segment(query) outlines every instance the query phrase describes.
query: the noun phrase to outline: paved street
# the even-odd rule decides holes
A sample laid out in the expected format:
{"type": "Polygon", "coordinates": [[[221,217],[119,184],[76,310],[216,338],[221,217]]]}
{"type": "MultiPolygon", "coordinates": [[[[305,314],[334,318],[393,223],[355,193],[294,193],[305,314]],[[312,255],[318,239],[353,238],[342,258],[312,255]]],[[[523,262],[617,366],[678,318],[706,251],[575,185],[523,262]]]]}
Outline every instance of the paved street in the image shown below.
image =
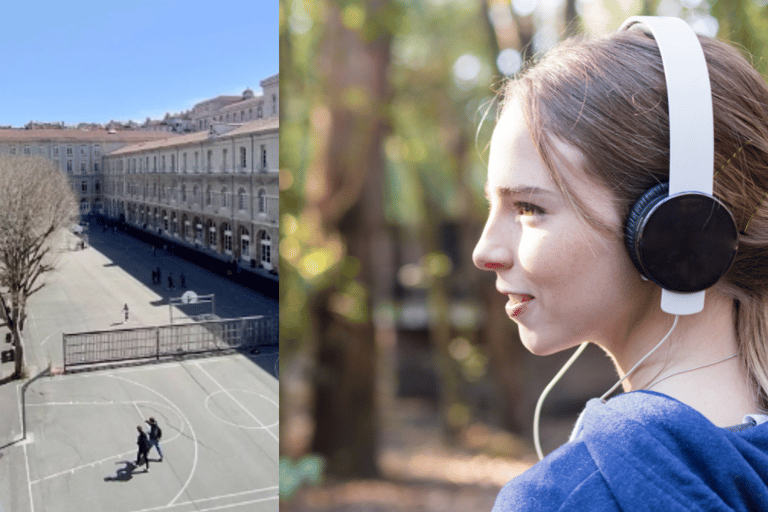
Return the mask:
{"type": "MultiPolygon", "coordinates": [[[[179,511],[208,510],[257,511],[278,509],[278,412],[277,347],[267,347],[257,355],[238,354],[42,378],[31,384],[26,392],[27,441],[6,445],[20,437],[22,426],[21,387],[16,381],[0,386],[0,447],[0,485],[0,512],[69,511],[179,511]],[[149,473],[131,463],[136,457],[136,427],[152,415],[163,427],[163,462],[152,450],[149,473]]],[[[200,295],[215,294],[215,314],[222,318],[278,313],[277,302],[170,255],[158,251],[123,234],[93,230],[89,235],[91,246],[84,250],[62,251],[57,270],[45,276],[46,286],[32,296],[25,334],[28,363],[33,374],[50,364],[61,366],[61,333],[167,324],[171,320],[167,298],[181,296],[178,279],[183,271],[188,288],[200,295]],[[163,285],[152,284],[152,268],[161,267],[163,285]],[[165,275],[173,271],[176,287],[169,290],[165,275]],[[129,304],[129,320],[124,322],[123,305],[129,304]]],[[[201,312],[184,307],[173,311],[174,320],[201,312]]],[[[13,369],[8,362],[0,368],[5,376],[13,369]]]]}

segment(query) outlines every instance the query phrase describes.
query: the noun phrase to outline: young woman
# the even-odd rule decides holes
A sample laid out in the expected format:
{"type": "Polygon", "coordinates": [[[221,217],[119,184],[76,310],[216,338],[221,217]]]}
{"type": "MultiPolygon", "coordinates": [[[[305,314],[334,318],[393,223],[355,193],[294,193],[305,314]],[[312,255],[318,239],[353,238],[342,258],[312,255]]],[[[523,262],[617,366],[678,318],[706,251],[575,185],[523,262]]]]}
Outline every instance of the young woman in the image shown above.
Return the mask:
{"type": "Polygon", "coordinates": [[[517,325],[523,345],[536,355],[548,355],[589,341],[603,348],[613,359],[627,392],[609,400],[590,400],[569,442],[506,486],[497,499],[495,511],[596,510],[764,510],[768,502],[768,374],[768,86],[737,50],[714,39],[699,37],[710,76],[714,118],[714,196],[729,208],[739,232],[736,259],[724,277],[708,290],[702,312],[678,317],[661,311],[661,286],[642,278],[625,247],[624,231],[629,209],[646,190],[669,180],[670,151],[667,91],[660,52],[654,38],[639,30],[624,30],[599,39],[565,41],[505,87],[501,111],[491,142],[486,190],[490,205],[489,217],[472,259],[478,268],[495,272],[497,290],[510,298],[505,311],[517,325]]]}

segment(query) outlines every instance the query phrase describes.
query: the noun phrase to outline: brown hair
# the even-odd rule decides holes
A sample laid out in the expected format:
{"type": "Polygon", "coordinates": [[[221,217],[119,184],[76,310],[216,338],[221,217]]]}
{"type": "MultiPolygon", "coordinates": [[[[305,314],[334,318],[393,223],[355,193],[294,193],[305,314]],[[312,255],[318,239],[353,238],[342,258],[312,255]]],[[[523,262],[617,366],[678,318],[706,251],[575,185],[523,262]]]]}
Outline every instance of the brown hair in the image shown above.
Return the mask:
{"type": "MultiPolygon", "coordinates": [[[[619,217],[625,219],[632,204],[645,191],[657,183],[669,181],[669,131],[666,89],[662,61],[655,41],[640,31],[625,31],[594,39],[570,39],[557,46],[538,62],[505,86],[503,108],[512,104],[521,109],[540,153],[559,189],[581,217],[595,228],[619,237],[624,235],[591,214],[587,204],[570,192],[567,181],[558,169],[565,163],[555,147],[557,139],[579,149],[583,156],[583,173],[613,192],[619,217]]],[[[713,101],[715,144],[714,195],[730,207],[740,231],[739,249],[734,265],[717,286],[734,300],[736,314],[734,319],[742,360],[754,386],[762,408],[768,411],[768,200],[768,87],[761,76],[736,49],[725,43],[704,36],[700,38],[709,70],[713,101]]]]}

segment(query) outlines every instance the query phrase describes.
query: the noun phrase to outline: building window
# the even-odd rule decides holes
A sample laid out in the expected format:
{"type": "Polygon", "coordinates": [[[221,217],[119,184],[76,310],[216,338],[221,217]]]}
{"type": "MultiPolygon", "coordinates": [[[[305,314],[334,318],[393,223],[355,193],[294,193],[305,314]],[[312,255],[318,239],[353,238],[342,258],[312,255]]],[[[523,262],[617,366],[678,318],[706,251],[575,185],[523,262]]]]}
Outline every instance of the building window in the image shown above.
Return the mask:
{"type": "Polygon", "coordinates": [[[10,153],[11,155],[15,155],[16,153],[16,146],[11,146],[10,149],[10,153]]]}
{"type": "Polygon", "coordinates": [[[265,213],[266,211],[266,194],[264,189],[259,189],[258,194],[258,209],[259,213],[265,213]]]}
{"type": "Polygon", "coordinates": [[[206,189],[206,205],[210,206],[211,204],[211,192],[210,185],[208,185],[206,189]]]}
{"type": "Polygon", "coordinates": [[[223,241],[224,251],[229,254],[233,253],[232,252],[232,233],[230,229],[229,225],[225,224],[222,226],[223,232],[223,241]]]}
{"type": "Polygon", "coordinates": [[[59,155],[59,146],[57,145],[56,144],[53,148],[53,155],[54,157],[58,157],[59,155]]]}
{"type": "Polygon", "coordinates": [[[259,119],[263,117],[262,105],[258,105],[257,110],[257,119],[259,119]]]}
{"type": "Polygon", "coordinates": [[[209,230],[209,247],[213,249],[217,248],[216,247],[216,230],[215,226],[211,226],[209,230]]]}
{"type": "Polygon", "coordinates": [[[150,168],[149,163],[149,157],[147,156],[145,160],[145,168],[147,171],[148,172],[150,168]]]}
{"type": "Polygon", "coordinates": [[[227,206],[227,189],[228,188],[224,187],[221,190],[221,206],[224,208],[228,207],[227,206]]]}
{"type": "Polygon", "coordinates": [[[100,147],[99,145],[95,145],[93,149],[94,157],[99,157],[100,155],[100,147]]]}
{"type": "Polygon", "coordinates": [[[182,202],[186,202],[187,199],[186,194],[186,188],[185,184],[182,184],[181,186],[181,190],[182,202]]]}
{"type": "Polygon", "coordinates": [[[266,145],[261,145],[260,147],[261,161],[261,170],[266,170],[267,168],[267,150],[266,145]]]}
{"type": "Polygon", "coordinates": [[[173,153],[170,157],[170,170],[171,172],[175,172],[176,168],[175,167],[175,156],[173,153]]]}
{"type": "Polygon", "coordinates": [[[26,145],[25,144],[23,151],[24,151],[24,155],[30,155],[31,153],[31,151],[30,146],[26,145]]]}
{"type": "Polygon", "coordinates": [[[100,184],[99,180],[96,180],[94,185],[94,189],[96,193],[100,193],[100,184]]]}
{"type": "Polygon", "coordinates": [[[250,241],[249,234],[247,230],[243,229],[240,242],[241,248],[241,258],[246,259],[250,258],[250,241]]]}
{"type": "Polygon", "coordinates": [[[197,202],[199,198],[198,197],[199,190],[198,185],[194,185],[193,188],[193,201],[197,202]]]}
{"type": "Polygon", "coordinates": [[[240,147],[240,165],[241,169],[245,169],[247,166],[247,151],[245,147],[240,147]]]}
{"type": "Polygon", "coordinates": [[[99,164],[98,162],[94,162],[94,173],[98,173],[99,171],[99,164]]]}
{"type": "Polygon", "coordinates": [[[187,169],[187,154],[185,151],[182,156],[182,171],[186,173],[187,169]]]}
{"type": "Polygon", "coordinates": [[[153,172],[156,172],[157,170],[157,156],[153,156],[153,172]]]}
{"type": "Polygon", "coordinates": [[[245,210],[245,190],[244,188],[240,188],[238,192],[238,208],[241,212],[245,210]]]}
{"type": "Polygon", "coordinates": [[[71,174],[73,171],[73,161],[71,160],[67,160],[66,168],[67,172],[67,173],[71,174]]]}
{"type": "Polygon", "coordinates": [[[271,268],[271,238],[267,233],[263,233],[260,241],[261,243],[261,263],[266,267],[271,268]]]}
{"type": "Polygon", "coordinates": [[[80,169],[81,174],[86,174],[86,163],[82,161],[80,169]]]}
{"type": "Polygon", "coordinates": [[[213,152],[212,150],[208,150],[207,153],[207,172],[211,172],[212,168],[213,152]]]}
{"type": "Polygon", "coordinates": [[[277,97],[274,93],[272,96],[272,114],[275,115],[277,114],[277,97]]]}
{"type": "Polygon", "coordinates": [[[198,172],[199,166],[199,155],[197,151],[195,151],[194,154],[194,171],[197,172],[198,172]]]}
{"type": "Polygon", "coordinates": [[[87,146],[85,145],[81,145],[80,149],[80,153],[81,157],[85,157],[87,154],[87,146]]]}
{"type": "Polygon", "coordinates": [[[66,149],[66,155],[68,156],[72,156],[73,154],[73,148],[70,146],[69,145],[66,149]]]}
{"type": "Polygon", "coordinates": [[[227,160],[228,152],[226,148],[225,147],[222,151],[222,171],[225,172],[227,171],[227,160]]]}
{"type": "Polygon", "coordinates": [[[166,160],[165,155],[162,155],[161,158],[161,172],[165,172],[166,168],[166,160]]]}
{"type": "Polygon", "coordinates": [[[87,188],[87,183],[84,179],[81,183],[81,189],[83,193],[87,193],[88,187],[87,188]]]}

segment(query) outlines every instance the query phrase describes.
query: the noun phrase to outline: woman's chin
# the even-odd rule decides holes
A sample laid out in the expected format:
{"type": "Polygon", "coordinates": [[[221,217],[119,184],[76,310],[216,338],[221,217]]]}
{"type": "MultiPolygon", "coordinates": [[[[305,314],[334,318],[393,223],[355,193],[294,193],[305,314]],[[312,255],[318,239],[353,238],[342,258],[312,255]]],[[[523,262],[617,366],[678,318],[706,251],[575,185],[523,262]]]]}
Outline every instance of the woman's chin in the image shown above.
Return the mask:
{"type": "Polygon", "coordinates": [[[533,354],[537,356],[546,356],[551,355],[566,349],[570,346],[553,340],[549,340],[542,338],[531,332],[527,332],[523,329],[520,329],[520,338],[524,347],[533,354]]]}

